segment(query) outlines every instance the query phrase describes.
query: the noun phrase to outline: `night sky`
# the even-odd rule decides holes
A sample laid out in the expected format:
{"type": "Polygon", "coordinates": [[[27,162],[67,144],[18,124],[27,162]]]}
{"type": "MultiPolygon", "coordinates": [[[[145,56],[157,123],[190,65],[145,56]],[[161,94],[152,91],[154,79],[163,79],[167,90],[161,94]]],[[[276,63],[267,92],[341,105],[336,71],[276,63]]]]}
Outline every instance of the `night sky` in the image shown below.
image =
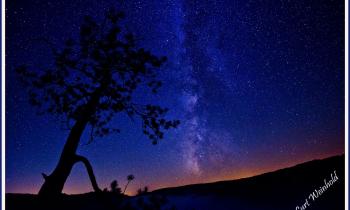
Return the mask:
{"type": "MultiPolygon", "coordinates": [[[[49,38],[59,49],[65,39],[77,36],[84,15],[91,15],[97,20],[101,20],[107,9],[114,7],[127,13],[123,24],[139,38],[139,45],[158,55],[166,55],[168,59],[161,77],[166,83],[154,100],[170,108],[169,118],[181,119],[180,128],[166,132],[165,139],[155,146],[142,133],[140,124],[132,122],[124,115],[111,122],[121,128],[121,133],[97,139],[91,145],[84,145],[88,140],[87,134],[83,136],[78,152],[91,160],[100,188],[107,187],[114,178],[124,187],[128,173],[137,177],[130,185],[128,194],[134,194],[137,189],[147,185],[152,190],[163,187],[246,177],[289,166],[316,158],[321,158],[344,153],[344,2],[340,0],[300,0],[218,1],[152,0],[136,1],[50,0],[8,0],[6,10],[6,58],[7,72],[6,101],[6,192],[37,193],[43,181],[40,172],[51,173],[57,162],[68,134],[51,115],[38,116],[33,108],[28,104],[26,93],[13,72],[17,64],[28,64],[39,69],[51,64],[52,58],[48,46],[32,40],[42,37],[49,38]]],[[[74,167],[64,189],[65,193],[84,193],[92,190],[85,168],[79,164],[74,167]]]]}

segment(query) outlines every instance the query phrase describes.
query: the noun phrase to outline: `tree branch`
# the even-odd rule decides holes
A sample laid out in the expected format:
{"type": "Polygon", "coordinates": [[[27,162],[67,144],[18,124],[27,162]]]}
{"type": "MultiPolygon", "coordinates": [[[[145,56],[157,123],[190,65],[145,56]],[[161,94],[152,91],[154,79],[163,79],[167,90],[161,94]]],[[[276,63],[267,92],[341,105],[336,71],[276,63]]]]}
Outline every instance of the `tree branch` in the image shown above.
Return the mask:
{"type": "Polygon", "coordinates": [[[101,192],[100,188],[99,188],[97,183],[96,180],[92,167],[90,163],[87,158],[84,157],[79,155],[76,155],[75,158],[75,162],[82,162],[85,166],[87,170],[91,183],[95,192],[101,192]]]}

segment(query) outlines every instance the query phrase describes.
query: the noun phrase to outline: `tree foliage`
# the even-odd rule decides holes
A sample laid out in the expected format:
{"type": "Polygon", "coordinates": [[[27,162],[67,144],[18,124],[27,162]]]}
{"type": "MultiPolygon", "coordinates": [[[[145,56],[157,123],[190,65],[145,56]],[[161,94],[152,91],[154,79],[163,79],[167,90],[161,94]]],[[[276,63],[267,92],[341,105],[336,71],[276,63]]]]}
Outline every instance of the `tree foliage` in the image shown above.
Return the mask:
{"type": "Polygon", "coordinates": [[[69,126],[74,121],[85,119],[91,127],[91,142],[94,136],[102,137],[114,132],[120,133],[119,129],[108,125],[117,113],[126,113],[132,120],[136,117],[141,118],[143,132],[155,144],[163,138],[165,130],[176,127],[181,123],[177,120],[169,120],[164,117],[169,109],[153,104],[140,104],[135,102],[135,92],[139,87],[155,95],[163,83],[157,77],[167,57],[158,57],[145,49],[137,47],[134,34],[122,32],[120,21],[124,18],[124,14],[111,9],[106,15],[103,24],[98,24],[89,16],[85,17],[80,30],[79,39],[67,39],[62,50],[53,50],[54,64],[51,68],[40,70],[31,68],[27,66],[21,66],[15,70],[28,90],[30,103],[39,109],[41,113],[48,113],[63,117],[69,126]]]}

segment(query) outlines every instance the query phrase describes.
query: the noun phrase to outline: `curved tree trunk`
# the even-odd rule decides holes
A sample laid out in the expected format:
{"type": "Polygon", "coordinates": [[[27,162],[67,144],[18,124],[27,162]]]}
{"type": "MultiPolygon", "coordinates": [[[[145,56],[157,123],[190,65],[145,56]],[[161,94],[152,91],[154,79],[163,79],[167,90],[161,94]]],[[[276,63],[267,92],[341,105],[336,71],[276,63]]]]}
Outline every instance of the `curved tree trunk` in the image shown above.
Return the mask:
{"type": "Polygon", "coordinates": [[[45,180],[39,192],[39,196],[54,197],[60,195],[63,189],[65,183],[75,163],[79,162],[83,162],[86,168],[92,184],[95,191],[99,192],[100,190],[97,184],[91,165],[88,160],[84,157],[76,155],[76,153],[80,140],[81,136],[87,125],[89,120],[89,116],[93,113],[95,108],[98,103],[99,99],[99,92],[97,91],[92,97],[88,104],[86,105],[85,110],[80,119],[76,121],[70,132],[66,142],[63,149],[60,159],[56,167],[52,173],[48,176],[43,174],[45,180]]]}
{"type": "Polygon", "coordinates": [[[39,195],[43,196],[47,196],[51,197],[60,195],[63,189],[65,183],[75,163],[79,162],[83,162],[87,170],[92,184],[95,191],[100,191],[95,178],[91,165],[88,160],[84,157],[76,155],[77,148],[79,144],[80,138],[87,124],[87,119],[83,120],[77,121],[71,130],[57,166],[53,172],[48,176],[43,174],[45,181],[40,190],[39,195]]]}
{"type": "Polygon", "coordinates": [[[76,162],[82,162],[85,166],[87,170],[91,183],[95,192],[99,192],[101,191],[99,187],[98,186],[95,176],[93,172],[92,166],[91,165],[87,158],[84,157],[79,155],[76,155],[76,162]]]}

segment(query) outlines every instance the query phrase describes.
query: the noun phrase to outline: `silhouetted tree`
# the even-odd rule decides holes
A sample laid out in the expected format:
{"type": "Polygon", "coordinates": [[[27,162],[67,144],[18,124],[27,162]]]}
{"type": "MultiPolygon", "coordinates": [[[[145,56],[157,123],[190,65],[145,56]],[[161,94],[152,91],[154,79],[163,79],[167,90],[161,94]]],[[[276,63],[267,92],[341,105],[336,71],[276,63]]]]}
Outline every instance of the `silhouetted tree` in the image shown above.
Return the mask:
{"type": "Polygon", "coordinates": [[[112,181],[110,185],[111,191],[113,193],[121,194],[121,188],[118,187],[118,183],[117,180],[113,180],[115,181],[112,181]]]}
{"type": "Polygon", "coordinates": [[[133,179],[134,181],[135,176],[134,178],[134,175],[131,174],[127,176],[127,183],[124,189],[123,194],[125,194],[125,192],[129,184],[133,179]]]}
{"type": "Polygon", "coordinates": [[[86,167],[90,180],[95,191],[100,191],[93,172],[92,167],[87,158],[76,154],[82,133],[85,129],[90,128],[90,143],[95,136],[102,137],[114,132],[119,133],[119,128],[109,127],[109,123],[117,113],[126,113],[132,120],[137,117],[141,120],[143,133],[155,144],[163,137],[165,130],[177,127],[179,120],[168,120],[164,117],[168,110],[154,104],[141,104],[136,102],[134,94],[135,90],[149,91],[156,94],[162,83],[157,77],[161,66],[166,61],[166,57],[158,57],[143,48],[137,48],[133,34],[123,32],[119,23],[124,15],[111,9],[107,14],[102,24],[98,24],[90,17],[85,17],[80,29],[79,40],[68,39],[61,51],[53,49],[54,63],[50,68],[42,70],[32,70],[27,66],[20,66],[16,70],[23,83],[27,88],[29,95],[29,100],[32,105],[39,108],[40,113],[49,113],[58,116],[65,121],[70,131],[57,166],[50,175],[43,174],[45,181],[38,194],[52,196],[60,194],[74,164],[81,161],[86,167]]]}

